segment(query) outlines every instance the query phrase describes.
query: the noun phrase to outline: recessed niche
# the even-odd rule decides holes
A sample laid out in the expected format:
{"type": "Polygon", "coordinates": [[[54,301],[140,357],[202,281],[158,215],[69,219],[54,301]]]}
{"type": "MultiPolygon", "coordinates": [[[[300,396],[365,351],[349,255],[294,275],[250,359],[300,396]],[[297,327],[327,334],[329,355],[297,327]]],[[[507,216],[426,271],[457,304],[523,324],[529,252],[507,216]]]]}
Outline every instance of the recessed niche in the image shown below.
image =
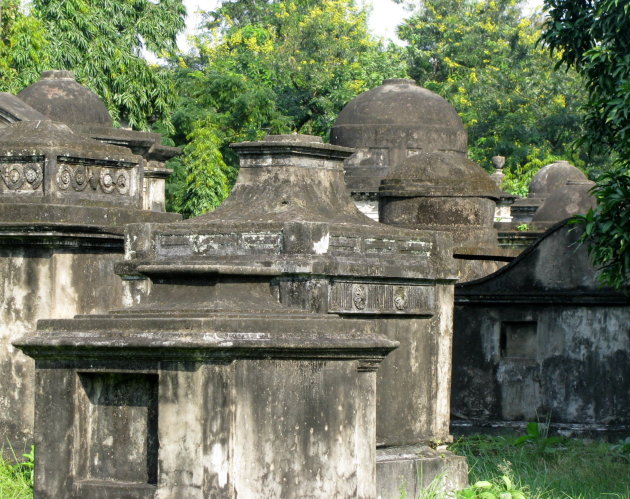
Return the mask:
{"type": "Polygon", "coordinates": [[[537,323],[534,321],[516,321],[512,322],[502,322],[500,334],[500,349],[501,357],[506,358],[535,360],[537,357],[537,333],[536,335],[537,323]]]}
{"type": "Polygon", "coordinates": [[[157,484],[158,439],[157,434],[157,416],[158,376],[149,374],[109,373],[79,373],[77,392],[78,418],[76,422],[75,443],[75,470],[77,480],[137,484],[157,484]]]}

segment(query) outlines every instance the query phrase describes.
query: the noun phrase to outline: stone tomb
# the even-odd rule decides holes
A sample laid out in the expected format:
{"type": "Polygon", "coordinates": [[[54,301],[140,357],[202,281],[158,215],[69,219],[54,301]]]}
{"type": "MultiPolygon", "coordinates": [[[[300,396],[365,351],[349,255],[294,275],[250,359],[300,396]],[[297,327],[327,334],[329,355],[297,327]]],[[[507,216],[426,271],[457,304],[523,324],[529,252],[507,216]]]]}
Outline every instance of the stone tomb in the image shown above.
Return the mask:
{"type": "Polygon", "coordinates": [[[367,215],[383,223],[406,228],[449,233],[454,242],[454,256],[461,280],[470,280],[493,272],[514,257],[513,252],[497,247],[497,234],[493,227],[497,201],[508,202],[508,196],[499,190],[496,184],[483,169],[467,158],[467,133],[457,112],[445,99],[407,79],[391,79],[353,99],[342,110],[331,132],[331,142],[338,145],[357,148],[357,152],[345,161],[345,182],[358,207],[367,215]]]}
{"type": "Polygon", "coordinates": [[[137,491],[136,497],[376,497],[398,497],[401,485],[415,495],[424,472],[450,472],[443,487],[452,489],[466,485],[466,461],[447,452],[434,452],[428,443],[448,440],[453,270],[445,236],[394,228],[372,222],[356,210],[343,183],[342,160],[353,151],[306,136],[270,136],[261,142],[236,144],[242,166],[233,194],[213,213],[176,224],[130,225],[127,230],[126,259],[116,270],[129,282],[134,306],[105,315],[78,317],[72,320],[40,321],[37,334],[23,336],[16,344],[38,361],[36,493],[51,496],[102,496],[123,489],[137,491]],[[376,367],[398,343],[402,346],[385,360],[377,376],[376,367]],[[60,415],[54,421],[46,416],[51,407],[60,415]]]}
{"type": "Polygon", "coordinates": [[[589,260],[587,247],[578,245],[579,229],[562,222],[549,229],[542,238],[507,266],[486,278],[456,286],[452,409],[455,428],[462,429],[473,427],[477,430],[489,424],[534,421],[550,417],[552,424],[575,430],[615,431],[620,437],[630,426],[630,399],[628,388],[630,381],[630,301],[627,295],[599,285],[596,272],[589,260]]]}
{"type": "Polygon", "coordinates": [[[11,340],[34,329],[38,318],[71,317],[75,314],[101,312],[123,305],[123,288],[119,278],[113,274],[114,263],[123,255],[122,225],[129,222],[177,220],[179,215],[142,211],[143,159],[127,149],[99,142],[74,133],[66,124],[45,120],[19,121],[0,128],[0,274],[2,278],[0,293],[0,444],[10,456],[10,446],[18,456],[33,443],[34,373],[33,361],[11,346],[11,340]]]}
{"type": "Polygon", "coordinates": [[[113,128],[110,115],[102,100],[93,92],[76,81],[71,71],[52,70],[43,72],[40,80],[24,89],[16,96],[0,92],[0,128],[19,121],[38,121],[48,119],[66,124],[77,134],[95,139],[109,144],[126,147],[134,154],[144,158],[142,191],[143,195],[143,209],[160,212],[165,211],[165,181],[173,171],[165,167],[165,161],[181,153],[178,148],[161,145],[161,136],[156,133],[144,132],[121,128],[113,128]]]}
{"type": "Polygon", "coordinates": [[[356,153],[345,161],[345,181],[352,196],[361,211],[374,220],[379,220],[379,183],[392,169],[400,164],[408,157],[422,151],[457,151],[465,153],[467,145],[467,135],[455,110],[446,101],[436,94],[418,86],[412,79],[386,79],[382,85],[363,93],[348,103],[340,113],[331,132],[331,143],[356,149],[356,153]]]}

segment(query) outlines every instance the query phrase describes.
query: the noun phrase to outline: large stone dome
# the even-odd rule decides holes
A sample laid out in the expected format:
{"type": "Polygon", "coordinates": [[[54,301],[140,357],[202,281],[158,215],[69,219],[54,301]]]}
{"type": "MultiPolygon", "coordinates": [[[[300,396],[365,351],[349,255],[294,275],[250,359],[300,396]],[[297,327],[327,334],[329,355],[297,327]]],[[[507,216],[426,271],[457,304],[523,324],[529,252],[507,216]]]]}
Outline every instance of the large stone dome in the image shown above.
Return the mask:
{"type": "Polygon", "coordinates": [[[561,160],[545,166],[536,173],[529,185],[529,197],[538,198],[546,198],[549,194],[562,188],[570,181],[581,182],[588,182],[586,175],[576,167],[572,165],[567,161],[561,160]]]}
{"type": "Polygon", "coordinates": [[[40,80],[21,91],[17,96],[33,108],[53,120],[71,125],[95,125],[112,127],[112,120],[107,109],[99,97],[93,92],[76,81],[72,72],[68,71],[44,71],[40,80]]]}
{"type": "Polygon", "coordinates": [[[380,86],[363,93],[348,103],[340,113],[333,129],[333,136],[343,127],[379,125],[389,125],[415,128],[430,132],[432,143],[427,143],[428,149],[466,151],[466,133],[461,119],[453,107],[442,97],[417,85],[413,79],[388,79],[380,86]]]}
{"type": "Polygon", "coordinates": [[[358,96],[342,110],[331,132],[331,144],[357,148],[357,153],[346,161],[346,182],[352,193],[377,193],[380,182],[387,174],[390,169],[402,163],[408,157],[421,152],[450,152],[465,156],[467,148],[467,135],[461,119],[453,107],[442,97],[417,85],[412,79],[392,79],[386,81],[380,86],[358,96]]]}

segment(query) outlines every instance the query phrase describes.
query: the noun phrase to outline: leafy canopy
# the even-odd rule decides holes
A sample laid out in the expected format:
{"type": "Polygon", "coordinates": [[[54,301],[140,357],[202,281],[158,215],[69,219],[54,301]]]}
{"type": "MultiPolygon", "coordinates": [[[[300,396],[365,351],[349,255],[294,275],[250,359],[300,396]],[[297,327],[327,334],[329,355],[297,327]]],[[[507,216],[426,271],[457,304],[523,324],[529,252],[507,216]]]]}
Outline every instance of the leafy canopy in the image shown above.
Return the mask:
{"type": "Polygon", "coordinates": [[[630,5],[627,1],[611,0],[544,0],[549,17],[544,29],[542,38],[558,56],[561,64],[576,70],[585,79],[588,91],[584,121],[585,131],[580,140],[582,144],[593,149],[602,149],[612,152],[617,159],[617,168],[600,176],[594,191],[598,203],[597,207],[585,215],[576,219],[585,229],[582,240],[589,243],[589,250],[593,263],[603,268],[599,278],[603,283],[619,288],[629,283],[630,279],[630,56],[630,5]]]}
{"type": "Polygon", "coordinates": [[[181,0],[66,0],[62,1],[32,0],[29,13],[19,0],[0,0],[0,89],[14,93],[37,80],[41,71],[47,69],[65,69],[74,71],[78,80],[93,90],[102,98],[116,122],[124,122],[137,129],[147,129],[152,122],[161,121],[170,128],[169,114],[175,98],[175,89],[171,79],[163,68],[151,65],[143,58],[143,49],[163,57],[174,53],[176,36],[184,27],[185,9],[181,0]]]}
{"type": "Polygon", "coordinates": [[[16,93],[37,80],[41,72],[48,64],[49,53],[45,27],[42,21],[26,13],[19,0],[0,0],[0,91],[5,92],[16,93]]]}
{"type": "Polygon", "coordinates": [[[473,160],[490,170],[492,155],[506,156],[506,181],[503,187],[516,194],[524,195],[533,174],[541,167],[558,159],[568,159],[579,166],[590,168],[599,160],[583,150],[573,151],[571,144],[580,129],[581,114],[578,108],[586,101],[582,81],[574,71],[558,73],[553,70],[555,62],[544,47],[537,45],[542,21],[537,17],[525,18],[521,13],[521,0],[425,0],[417,12],[399,27],[399,36],[408,43],[409,72],[421,85],[441,95],[454,105],[467,127],[469,136],[469,154],[473,160]]]}
{"type": "Polygon", "coordinates": [[[102,97],[116,122],[127,122],[132,128],[147,129],[152,120],[163,119],[168,123],[168,113],[174,98],[174,89],[170,80],[159,68],[150,66],[142,56],[143,48],[158,55],[168,55],[176,50],[176,35],[184,28],[185,9],[181,0],[124,0],[66,0],[62,2],[46,0],[33,0],[34,15],[43,21],[47,30],[50,47],[50,65],[56,69],[69,69],[74,71],[79,81],[84,83],[102,97]]]}

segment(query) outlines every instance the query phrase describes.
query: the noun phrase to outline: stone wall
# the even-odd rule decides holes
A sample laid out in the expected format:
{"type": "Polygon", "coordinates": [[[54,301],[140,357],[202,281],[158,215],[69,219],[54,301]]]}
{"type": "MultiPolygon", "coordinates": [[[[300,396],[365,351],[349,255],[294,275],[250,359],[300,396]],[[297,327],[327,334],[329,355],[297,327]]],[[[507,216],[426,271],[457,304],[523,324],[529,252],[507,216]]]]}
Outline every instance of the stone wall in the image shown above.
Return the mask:
{"type": "Polygon", "coordinates": [[[454,418],[484,421],[529,421],[550,418],[552,422],[607,426],[611,430],[630,424],[630,396],[627,388],[630,382],[630,301],[628,296],[599,286],[596,279],[597,273],[590,264],[586,247],[576,244],[580,232],[562,223],[550,229],[538,242],[505,268],[487,278],[456,286],[452,410],[454,418]]]}
{"type": "Polygon", "coordinates": [[[33,443],[34,381],[34,362],[10,344],[13,340],[35,329],[37,321],[44,318],[68,318],[80,313],[102,313],[122,304],[122,288],[119,277],[113,273],[114,263],[123,256],[123,239],[121,235],[109,234],[85,234],[81,239],[75,234],[34,234],[27,229],[22,228],[22,241],[18,243],[16,239],[18,231],[0,228],[0,273],[2,280],[0,292],[0,377],[3,387],[0,391],[0,443],[7,455],[11,455],[9,445],[18,456],[33,443]]]}

